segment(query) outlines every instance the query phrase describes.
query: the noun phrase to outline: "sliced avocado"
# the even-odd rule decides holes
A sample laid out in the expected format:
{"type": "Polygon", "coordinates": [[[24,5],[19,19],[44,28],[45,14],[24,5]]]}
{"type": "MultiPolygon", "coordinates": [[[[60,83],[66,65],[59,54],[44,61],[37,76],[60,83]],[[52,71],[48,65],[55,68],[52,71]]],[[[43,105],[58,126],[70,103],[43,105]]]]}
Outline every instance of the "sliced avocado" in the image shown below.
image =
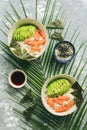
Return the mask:
{"type": "Polygon", "coordinates": [[[19,41],[23,41],[27,38],[31,38],[34,34],[37,29],[36,26],[32,25],[24,26],[26,25],[22,26],[18,28],[14,31],[12,41],[16,41],[14,42],[19,41]]]}
{"type": "Polygon", "coordinates": [[[67,92],[68,92],[71,87],[71,83],[66,79],[60,79],[56,80],[52,82],[49,84],[48,83],[47,90],[47,95],[50,97],[57,97],[57,96],[65,94],[67,92]]]}

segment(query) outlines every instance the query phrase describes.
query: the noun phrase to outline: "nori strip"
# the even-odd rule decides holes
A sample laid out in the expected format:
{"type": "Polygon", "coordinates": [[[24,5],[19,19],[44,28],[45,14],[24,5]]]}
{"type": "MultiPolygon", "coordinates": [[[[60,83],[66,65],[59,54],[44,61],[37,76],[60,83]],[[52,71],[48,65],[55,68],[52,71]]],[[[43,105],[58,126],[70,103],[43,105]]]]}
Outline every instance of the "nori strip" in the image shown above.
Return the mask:
{"type": "Polygon", "coordinates": [[[35,101],[35,98],[30,88],[29,90],[25,96],[24,96],[20,102],[21,103],[25,103],[29,101],[30,102],[35,101]]]}
{"type": "Polygon", "coordinates": [[[15,43],[13,49],[11,48],[13,47],[10,48],[13,53],[20,58],[25,60],[28,59],[35,58],[35,56],[33,56],[24,49],[21,49],[20,45],[18,44],[20,43],[15,43]]]}
{"type": "Polygon", "coordinates": [[[76,104],[76,105],[78,109],[81,105],[83,101],[82,90],[83,92],[83,90],[77,81],[72,85],[73,90],[74,90],[71,94],[75,96],[74,100],[76,104]]]}
{"type": "Polygon", "coordinates": [[[24,109],[23,114],[26,120],[29,121],[30,120],[35,108],[35,104],[33,104],[25,110],[24,109]]]}
{"type": "Polygon", "coordinates": [[[81,108],[80,107],[83,101],[83,99],[74,98],[74,100],[76,104],[77,108],[81,108]]]}
{"type": "Polygon", "coordinates": [[[82,100],[83,99],[81,91],[77,89],[76,89],[72,92],[70,93],[72,94],[76,97],[82,100]]]}
{"type": "Polygon", "coordinates": [[[27,104],[28,109],[27,107],[23,112],[23,114],[26,120],[30,120],[31,117],[35,107],[36,103],[36,99],[31,90],[30,88],[29,90],[26,94],[22,99],[22,100],[19,102],[23,104],[27,104]],[[29,103],[28,104],[28,102],[29,102],[29,103]]]}
{"type": "Polygon", "coordinates": [[[47,27],[47,28],[54,29],[64,29],[64,25],[62,24],[61,20],[58,19],[54,21],[53,22],[48,24],[47,27]]]}
{"type": "Polygon", "coordinates": [[[62,41],[64,39],[61,32],[54,32],[51,36],[51,38],[57,40],[62,41]]]}
{"type": "Polygon", "coordinates": [[[73,90],[74,89],[77,89],[81,91],[83,91],[83,90],[77,81],[72,85],[73,90]]]}

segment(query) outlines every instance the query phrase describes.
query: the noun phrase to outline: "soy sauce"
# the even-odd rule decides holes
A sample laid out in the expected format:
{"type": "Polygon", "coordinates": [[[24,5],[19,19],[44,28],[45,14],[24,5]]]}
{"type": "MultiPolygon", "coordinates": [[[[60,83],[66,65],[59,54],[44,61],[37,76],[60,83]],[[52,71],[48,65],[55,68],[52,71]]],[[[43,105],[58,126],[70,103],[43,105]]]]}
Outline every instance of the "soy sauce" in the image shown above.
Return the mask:
{"type": "Polygon", "coordinates": [[[11,77],[11,81],[14,85],[18,85],[18,86],[23,84],[25,81],[25,75],[20,71],[16,71],[12,73],[11,77]]]}

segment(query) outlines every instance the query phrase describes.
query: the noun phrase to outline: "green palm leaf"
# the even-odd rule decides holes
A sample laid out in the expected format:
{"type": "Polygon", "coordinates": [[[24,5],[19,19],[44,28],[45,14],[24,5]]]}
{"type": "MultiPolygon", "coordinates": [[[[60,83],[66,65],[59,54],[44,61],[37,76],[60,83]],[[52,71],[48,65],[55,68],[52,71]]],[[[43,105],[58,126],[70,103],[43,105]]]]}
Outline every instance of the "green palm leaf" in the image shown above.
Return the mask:
{"type": "MultiPolygon", "coordinates": [[[[2,50],[3,50],[5,54],[3,57],[13,68],[17,68],[21,69],[25,71],[28,77],[27,85],[22,89],[18,91],[10,87],[8,83],[7,82],[7,86],[9,86],[6,90],[6,91],[10,96],[10,100],[20,107],[13,106],[13,108],[14,112],[19,119],[20,119],[21,125],[19,125],[21,129],[25,130],[29,127],[30,127],[34,130],[38,129],[39,130],[86,130],[87,128],[86,109],[87,111],[87,100],[86,102],[87,96],[86,97],[87,91],[86,86],[87,78],[87,74],[83,76],[82,75],[85,70],[87,64],[87,60],[84,60],[85,55],[87,48],[86,49],[87,41],[81,41],[77,46],[77,40],[79,39],[80,35],[79,28],[74,29],[70,37],[69,35],[72,22],[67,20],[69,11],[66,10],[68,9],[63,9],[63,3],[60,7],[55,16],[55,13],[57,0],[52,0],[54,1],[47,0],[46,3],[44,14],[42,20],[42,24],[46,25],[46,24],[50,23],[58,18],[61,19],[65,27],[66,27],[63,32],[64,39],[67,39],[71,41],[76,47],[76,53],[74,58],[71,62],[67,64],[63,64],[59,63],[54,59],[53,54],[53,50],[54,46],[58,41],[50,39],[49,42],[49,46],[46,52],[41,57],[36,60],[29,62],[20,60],[14,56],[13,56],[9,50],[8,46],[5,41],[0,40],[0,46],[2,50]],[[49,77],[60,73],[64,73],[69,74],[73,76],[78,80],[82,87],[85,90],[83,94],[84,98],[84,101],[80,109],[74,113],[68,116],[64,117],[57,117],[52,115],[46,111],[41,102],[40,93],[41,93],[41,89],[43,85],[45,80],[49,77]],[[31,116],[28,115],[29,121],[26,121],[25,117],[23,113],[24,110],[27,110],[29,104],[27,103],[23,104],[20,102],[23,98],[25,94],[29,91],[30,87],[32,90],[32,92],[36,99],[36,106],[31,116]],[[77,58],[79,58],[79,53],[81,58],[80,59],[77,64],[77,58]],[[52,4],[51,8],[50,9],[51,2],[52,4]],[[81,50],[81,55],[80,53],[81,50]],[[82,81],[79,80],[81,79],[82,81]]],[[[15,21],[14,18],[6,9],[6,13],[4,16],[11,26],[15,21]]],[[[15,16],[16,16],[17,20],[21,19],[21,15],[19,15],[18,11],[14,6],[12,2],[10,2],[10,4],[15,16]]],[[[27,14],[26,9],[24,5],[23,0],[20,0],[20,2],[24,16],[27,18],[27,14]]],[[[36,0],[35,19],[39,20],[38,19],[38,0],[36,0]]],[[[8,31],[9,27],[3,20],[2,22],[4,26],[8,31]]],[[[7,34],[4,29],[0,29],[4,36],[7,37],[7,34]]],[[[7,79],[8,75],[7,74],[3,77],[7,79]]],[[[49,30],[48,33],[50,34],[53,32],[49,30]]]]}

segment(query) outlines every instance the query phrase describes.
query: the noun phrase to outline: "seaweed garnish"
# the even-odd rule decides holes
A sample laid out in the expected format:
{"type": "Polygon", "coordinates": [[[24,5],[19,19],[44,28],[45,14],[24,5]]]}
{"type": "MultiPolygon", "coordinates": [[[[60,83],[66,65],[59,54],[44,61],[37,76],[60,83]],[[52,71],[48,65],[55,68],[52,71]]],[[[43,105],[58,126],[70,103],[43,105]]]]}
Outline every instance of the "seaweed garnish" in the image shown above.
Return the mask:
{"type": "Polygon", "coordinates": [[[72,85],[73,90],[74,90],[71,94],[75,96],[74,100],[76,104],[77,108],[80,108],[81,104],[82,104],[83,100],[82,92],[83,90],[77,81],[72,85]]]}
{"type": "Polygon", "coordinates": [[[19,43],[18,42],[14,42],[13,44],[13,41],[10,45],[10,49],[14,54],[15,55],[24,60],[31,58],[35,58],[35,56],[30,54],[31,53],[26,50],[27,49],[21,48],[21,47],[19,43]]]}
{"type": "Polygon", "coordinates": [[[81,108],[80,107],[83,101],[83,99],[74,98],[74,100],[76,104],[77,108],[81,108]]]}
{"type": "Polygon", "coordinates": [[[23,114],[26,120],[29,121],[30,120],[35,108],[35,104],[32,104],[32,105],[23,111],[23,114]]]}
{"type": "Polygon", "coordinates": [[[31,101],[35,100],[35,98],[30,88],[29,90],[25,95],[20,102],[23,103],[25,103],[29,101],[31,102],[31,101]]]}
{"type": "Polygon", "coordinates": [[[54,29],[64,29],[64,25],[62,24],[61,20],[58,19],[52,22],[47,25],[47,28],[54,29]]]}
{"type": "Polygon", "coordinates": [[[51,37],[52,39],[62,41],[64,39],[62,35],[62,32],[56,31],[51,35],[51,37]]]}
{"type": "Polygon", "coordinates": [[[77,81],[72,85],[73,90],[74,89],[77,89],[81,91],[83,91],[83,90],[77,81]]]}
{"type": "Polygon", "coordinates": [[[31,90],[30,88],[29,90],[24,96],[20,102],[20,103],[24,104],[28,104],[27,107],[23,112],[23,114],[26,120],[30,120],[31,117],[34,111],[36,104],[36,100],[35,96],[34,96],[32,91],[31,90]]]}
{"type": "Polygon", "coordinates": [[[62,35],[62,30],[64,29],[64,25],[63,25],[61,20],[59,19],[56,20],[50,23],[46,26],[48,30],[49,29],[52,29],[50,30],[55,29],[56,31],[52,34],[50,35],[52,36],[48,36],[51,38],[55,40],[62,41],[64,39],[62,35]]]}
{"type": "Polygon", "coordinates": [[[70,93],[72,94],[76,97],[82,100],[83,99],[81,91],[80,91],[77,89],[76,89],[72,92],[70,93]]]}

